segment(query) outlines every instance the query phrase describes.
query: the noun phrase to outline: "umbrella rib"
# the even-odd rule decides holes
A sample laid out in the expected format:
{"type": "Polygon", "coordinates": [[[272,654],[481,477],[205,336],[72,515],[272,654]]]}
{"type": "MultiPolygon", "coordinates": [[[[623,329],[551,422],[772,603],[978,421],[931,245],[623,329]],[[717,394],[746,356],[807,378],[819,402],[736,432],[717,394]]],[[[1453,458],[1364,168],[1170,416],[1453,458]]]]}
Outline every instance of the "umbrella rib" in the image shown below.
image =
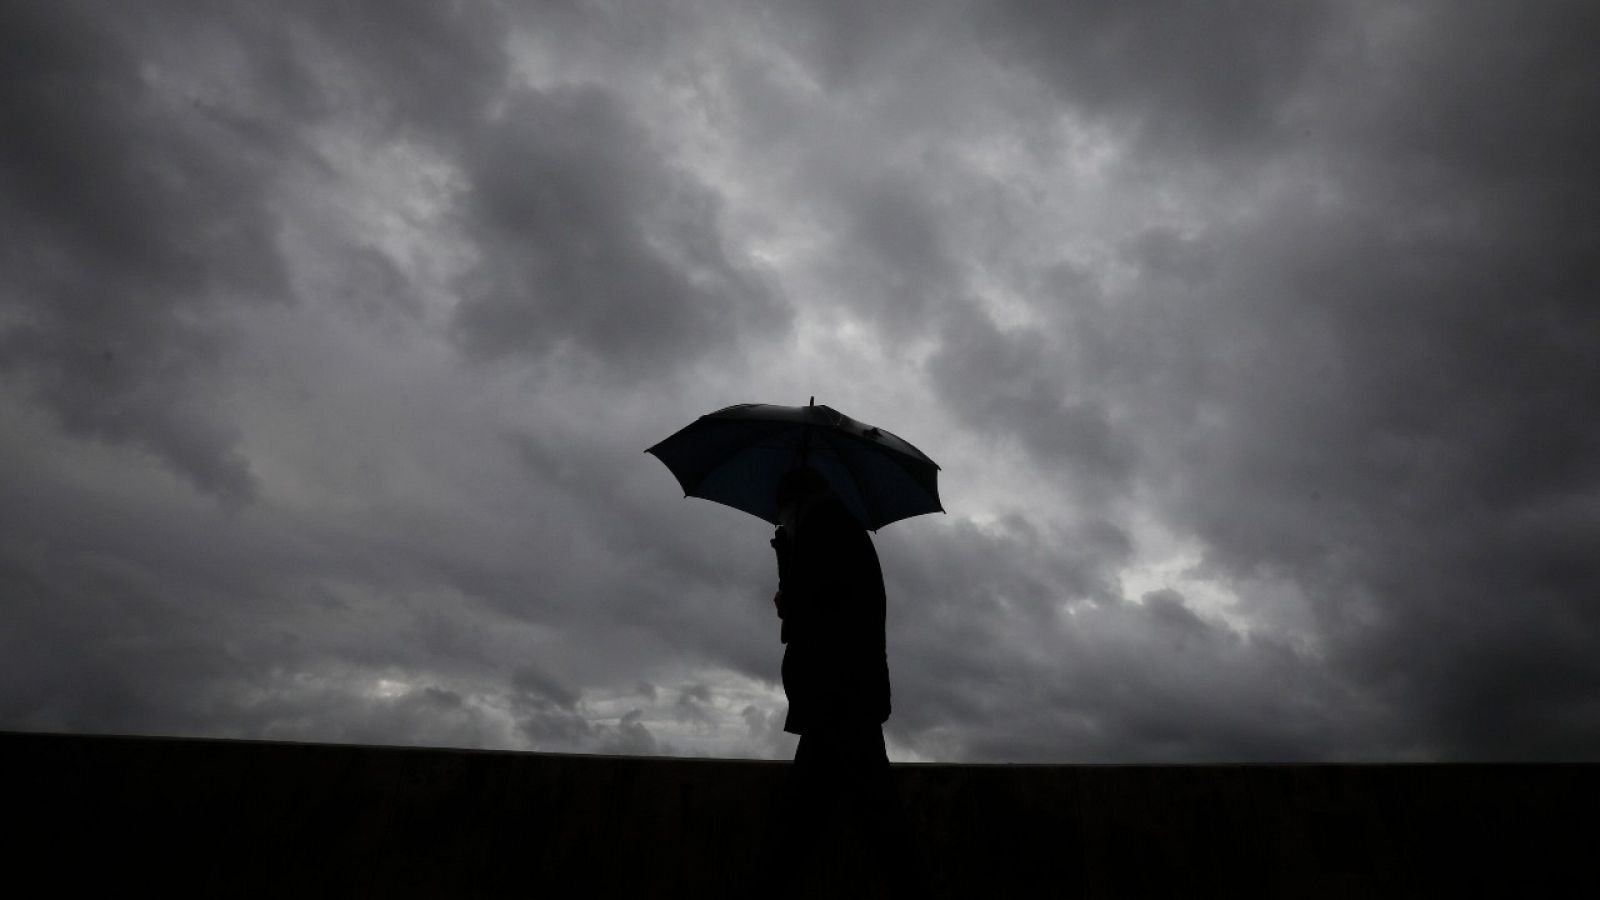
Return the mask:
{"type": "Polygon", "coordinates": [[[919,449],[902,438],[894,437],[906,446],[906,449],[890,446],[855,435],[846,431],[839,431],[838,434],[851,440],[858,446],[864,447],[893,459],[904,468],[904,461],[932,466],[936,470],[941,470],[940,466],[919,449]]]}
{"type": "MultiPolygon", "coordinates": [[[[780,435],[789,429],[797,426],[792,423],[781,423],[771,431],[760,431],[753,437],[738,444],[722,454],[722,461],[700,474],[693,484],[685,486],[686,494],[692,495],[696,489],[709,478],[723,467],[727,461],[744,452],[769,437],[780,435]]],[[[807,427],[802,425],[797,427],[807,427]]]]}
{"type": "MultiPolygon", "coordinates": [[[[869,520],[874,517],[869,506],[869,499],[847,458],[836,448],[831,448],[840,462],[840,468],[844,470],[862,503],[863,510],[867,515],[869,520]]],[[[878,530],[868,521],[868,526],[874,531],[878,530]]]]}
{"type": "Polygon", "coordinates": [[[872,454],[882,459],[899,471],[921,489],[927,491],[935,502],[939,511],[944,511],[942,502],[938,496],[936,484],[925,484],[924,479],[930,474],[936,479],[940,467],[930,459],[924,458],[919,460],[895,448],[882,446],[876,443],[855,438],[852,434],[843,435],[852,438],[852,446],[859,452],[872,454]],[[918,471],[922,466],[927,466],[932,472],[918,471]]]}
{"type": "MultiPolygon", "coordinates": [[[[929,475],[928,471],[918,471],[923,466],[927,466],[935,480],[941,467],[923,454],[920,460],[892,448],[881,448],[877,445],[859,440],[858,442],[886,457],[890,463],[899,469],[920,486],[930,490],[937,499],[936,480],[934,485],[925,485],[922,480],[929,475]]],[[[942,510],[942,501],[939,506],[942,510]]]]}
{"type": "Polygon", "coordinates": [[[871,453],[886,460],[916,481],[920,482],[916,467],[923,465],[930,466],[936,473],[941,468],[930,459],[917,459],[896,448],[888,447],[841,432],[841,436],[850,439],[853,446],[861,451],[871,453]]]}

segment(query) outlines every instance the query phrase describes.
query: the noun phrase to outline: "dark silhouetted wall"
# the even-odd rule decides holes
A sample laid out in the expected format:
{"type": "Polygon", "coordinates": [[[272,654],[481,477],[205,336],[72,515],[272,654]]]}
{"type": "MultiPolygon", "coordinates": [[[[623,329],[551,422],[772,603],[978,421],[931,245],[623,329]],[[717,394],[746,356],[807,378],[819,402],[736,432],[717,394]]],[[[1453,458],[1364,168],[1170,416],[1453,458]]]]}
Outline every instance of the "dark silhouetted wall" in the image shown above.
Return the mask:
{"type": "MultiPolygon", "coordinates": [[[[788,764],[175,739],[0,734],[6,781],[9,875],[63,888],[148,886],[173,892],[206,891],[228,896],[759,896],[782,887],[776,874],[759,868],[788,764]]],[[[1030,896],[1125,897],[1204,895],[1277,897],[1430,896],[1492,884],[1547,896],[1592,895],[1594,885],[1566,879],[1588,876],[1597,768],[1587,765],[1008,766],[896,765],[894,774],[932,897],[1030,896]]]]}

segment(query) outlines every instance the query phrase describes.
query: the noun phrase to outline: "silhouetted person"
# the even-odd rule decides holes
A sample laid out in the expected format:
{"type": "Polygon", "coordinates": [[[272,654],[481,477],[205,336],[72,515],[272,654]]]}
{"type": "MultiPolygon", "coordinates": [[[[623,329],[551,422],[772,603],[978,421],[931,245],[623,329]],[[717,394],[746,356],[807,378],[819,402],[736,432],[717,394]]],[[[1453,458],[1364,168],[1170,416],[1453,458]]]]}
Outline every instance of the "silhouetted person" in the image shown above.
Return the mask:
{"type": "Polygon", "coordinates": [[[774,599],[782,622],[780,638],[786,646],[782,668],[783,683],[790,704],[784,730],[802,736],[796,760],[844,755],[857,761],[869,757],[885,761],[881,725],[890,715],[890,691],[885,646],[885,591],[877,555],[867,531],[832,493],[826,481],[810,467],[791,472],[780,488],[780,523],[771,542],[778,555],[779,590],[774,599]]]}
{"type": "Polygon", "coordinates": [[[880,565],[870,536],[814,469],[801,468],[787,476],[779,490],[780,523],[771,542],[778,556],[779,590],[774,599],[781,622],[780,640],[786,645],[781,676],[790,705],[784,729],[800,736],[789,784],[781,851],[789,857],[785,873],[801,880],[815,876],[815,868],[841,864],[834,851],[850,847],[854,862],[883,877],[886,883],[901,881],[905,834],[901,813],[891,783],[882,730],[891,708],[885,641],[885,592],[880,565]]]}

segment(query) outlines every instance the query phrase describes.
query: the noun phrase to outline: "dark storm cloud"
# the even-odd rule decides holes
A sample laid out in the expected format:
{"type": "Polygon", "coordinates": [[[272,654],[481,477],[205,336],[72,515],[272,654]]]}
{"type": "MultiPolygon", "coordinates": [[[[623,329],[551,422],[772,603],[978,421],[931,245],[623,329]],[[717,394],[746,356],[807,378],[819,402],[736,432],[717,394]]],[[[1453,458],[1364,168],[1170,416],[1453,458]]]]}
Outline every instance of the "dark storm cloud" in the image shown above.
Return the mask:
{"type": "Polygon", "coordinates": [[[572,709],[580,698],[577,693],[530,663],[517,669],[513,676],[513,687],[521,694],[529,698],[534,704],[551,705],[564,709],[572,709]]]}
{"type": "Polygon", "coordinates": [[[1063,624],[1051,666],[1015,667],[989,696],[1008,696],[1008,703],[992,704],[986,712],[992,727],[974,731],[964,752],[974,757],[1045,761],[1059,758],[1065,746],[1075,759],[1157,761],[1183,759],[1303,760],[1369,754],[1370,725],[1316,661],[1271,638],[1241,635],[1218,622],[1196,616],[1179,593],[1168,590],[1146,594],[1141,602],[1082,607],[1063,624]]]}
{"type": "Polygon", "coordinates": [[[401,130],[421,130],[440,140],[472,129],[509,79],[504,41],[506,22],[500,4],[441,4],[418,0],[362,0],[332,4],[305,2],[293,6],[300,24],[290,32],[308,46],[300,50],[313,58],[325,53],[327,66],[320,73],[318,108],[327,113],[345,113],[351,100],[369,106],[401,130]]]}
{"type": "Polygon", "coordinates": [[[273,574],[277,561],[251,544],[204,532],[204,526],[156,508],[105,502],[35,471],[26,482],[11,482],[4,493],[4,590],[7,626],[3,636],[4,719],[15,726],[80,730],[193,732],[206,730],[208,693],[233,688],[266,658],[296,656],[284,639],[292,626],[285,624],[252,631],[236,631],[242,609],[269,602],[272,588],[287,587],[293,573],[273,574]],[[232,596],[236,604],[217,604],[217,596],[232,596]],[[206,556],[197,559],[191,550],[206,546],[206,556]]]}
{"type": "Polygon", "coordinates": [[[980,39],[997,58],[1030,67],[1055,89],[1066,105],[1133,132],[1140,141],[1186,153],[1251,152],[1254,144],[1276,138],[1289,119],[1291,103],[1301,98],[1301,76],[1318,63],[1321,45],[1342,30],[1337,6],[1316,2],[1296,3],[1250,2],[1145,4],[1041,3],[1019,0],[982,6],[978,15],[980,39]]]}
{"type": "Polygon", "coordinates": [[[555,680],[537,667],[530,664],[521,667],[515,672],[512,681],[518,714],[518,729],[536,745],[570,745],[579,743],[590,736],[592,728],[576,708],[581,696],[575,691],[555,680]]]}
{"type": "MultiPolygon", "coordinates": [[[[567,600],[612,625],[642,628],[664,640],[686,659],[710,658],[755,678],[771,677],[777,664],[770,651],[770,606],[748,600],[770,579],[771,551],[762,537],[726,517],[716,521],[723,527],[706,529],[705,501],[682,501],[674,486],[663,498],[674,502],[641,504],[615,487],[616,473],[637,466],[644,440],[627,443],[589,443],[604,433],[569,439],[552,426],[539,435],[515,435],[507,437],[532,477],[558,484],[562,498],[562,527],[577,540],[601,546],[615,569],[608,578],[583,585],[579,596],[567,600]],[[740,547],[737,552],[717,553],[715,547],[740,547]],[[571,440],[575,449],[561,450],[571,440]]],[[[527,572],[512,569],[489,597],[514,598],[526,590],[527,572]]],[[[670,480],[671,475],[647,457],[649,475],[670,480]]]]}
{"type": "Polygon", "coordinates": [[[744,328],[778,325],[783,321],[768,288],[742,262],[728,258],[718,231],[718,200],[710,190],[669,166],[605,88],[587,86],[519,91],[464,164],[472,183],[471,212],[484,258],[468,278],[457,322],[462,341],[471,352],[490,358],[519,354],[535,357],[568,344],[613,373],[633,378],[733,342],[744,328]]]}
{"type": "MultiPolygon", "coordinates": [[[[970,306],[954,310],[945,321],[940,351],[928,362],[928,371],[962,416],[975,427],[1000,436],[1015,436],[1049,477],[1066,479],[1101,487],[1125,482],[1138,465],[1136,442],[1112,424],[1101,391],[1109,375],[1070,345],[1060,347],[1036,329],[1024,328],[1010,335],[1001,332],[981,310],[970,306]]],[[[1104,337],[1078,328],[1062,330],[1072,343],[1084,344],[1104,337]]],[[[1081,297],[1062,298],[1065,304],[1082,303],[1081,297]]]]}
{"type": "Polygon", "coordinates": [[[424,3],[5,7],[0,53],[0,362],[6,374],[0,503],[0,726],[617,751],[784,753],[770,551],[759,523],[680,494],[643,448],[721,403],[837,391],[941,460],[950,516],[900,524],[875,536],[889,584],[894,746],[923,757],[996,761],[1593,757],[1600,678],[1594,535],[1600,534],[1597,279],[1595,13],[1583,4],[784,5],[773,12],[688,2],[620,18],[592,4],[501,6],[424,3]]]}
{"type": "Polygon", "coordinates": [[[1579,5],[1547,5],[1530,12],[1477,4],[1403,33],[1405,54],[1385,47],[1370,86],[1353,76],[1349,132],[1365,140],[1347,153],[1366,165],[1345,179],[1349,212],[1330,221],[1286,211],[1258,252],[1279,259],[1284,296],[1297,296],[1321,319],[1321,345],[1259,359],[1267,365],[1233,377],[1242,400],[1230,430],[1253,439],[1225,466],[1197,474],[1219,486],[1255,484],[1269,513],[1252,522],[1220,506],[1221,491],[1188,498],[1219,563],[1235,568],[1279,564],[1365,597],[1381,625],[1352,628],[1338,593],[1328,598],[1325,613],[1349,674],[1410,715],[1446,755],[1551,756],[1593,754],[1592,700],[1600,691],[1591,639],[1600,633],[1589,599],[1600,585],[1600,568],[1578,548],[1596,535],[1595,495],[1600,483],[1600,429],[1585,409],[1600,384],[1597,237],[1587,218],[1600,193],[1585,160],[1600,150],[1600,129],[1577,111],[1600,104],[1600,66],[1569,35],[1594,31],[1595,14],[1579,5]],[[1336,373],[1329,382],[1307,381],[1324,355],[1336,373]],[[1371,103],[1378,85],[1402,85],[1387,105],[1371,103]],[[1244,380],[1260,386],[1281,379],[1287,390],[1251,390],[1244,380]],[[1308,488],[1330,501],[1304,500],[1308,488]]]}
{"type": "Polygon", "coordinates": [[[248,465],[236,452],[236,436],[206,384],[227,339],[207,319],[205,304],[214,296],[274,299],[284,294],[282,265],[272,249],[272,224],[265,205],[271,176],[258,151],[229,130],[194,114],[191,99],[152,83],[159,73],[127,45],[104,15],[68,4],[9,3],[1,30],[7,69],[0,91],[0,127],[8,136],[0,155],[0,219],[7,319],[0,334],[0,366],[30,385],[72,434],[147,447],[204,490],[235,500],[248,497],[255,487],[248,465]]]}
{"type": "Polygon", "coordinates": [[[7,5],[3,29],[7,72],[0,90],[0,125],[10,137],[0,154],[0,228],[6,249],[3,281],[8,317],[0,327],[0,365],[27,384],[72,434],[147,448],[203,490],[236,502],[253,496],[257,483],[212,382],[237,341],[225,321],[234,303],[288,300],[292,294],[276,243],[275,189],[284,167],[299,161],[298,129],[346,108],[351,93],[395,99],[380,111],[407,125],[422,120],[436,133],[450,129],[440,117],[475,109],[474,99],[499,86],[500,54],[482,23],[425,3],[384,4],[380,14],[359,5],[314,6],[311,21],[265,19],[247,6],[217,6],[198,16],[185,7],[155,5],[137,12],[82,4],[25,2],[7,5]],[[318,71],[318,56],[296,40],[309,33],[338,52],[343,72],[318,71]]]}
{"type": "MultiPolygon", "coordinates": [[[[512,114],[543,115],[537,126],[593,126],[551,144],[510,124],[488,125],[486,104],[506,87],[503,36],[492,13],[468,14],[425,3],[293,7],[269,17],[247,7],[153,7],[124,15],[65,4],[8,4],[4,29],[8,71],[0,102],[8,139],[0,163],[0,224],[6,239],[4,365],[69,435],[144,449],[203,490],[238,502],[258,497],[260,486],[222,386],[255,336],[237,325],[268,305],[302,304],[277,241],[284,215],[296,211],[285,184],[298,171],[329,177],[333,162],[314,147],[314,129],[353,118],[398,141],[419,140],[443,152],[471,151],[509,166],[543,163],[580,183],[547,185],[569,214],[591,213],[590,248],[622,242],[603,262],[620,264],[636,292],[626,299],[662,312],[652,325],[666,329],[702,289],[724,305],[694,314],[711,335],[726,337],[745,314],[726,305],[744,292],[771,317],[770,295],[721,257],[710,192],[636,148],[607,145],[641,137],[598,90],[524,96],[512,114]],[[596,172],[639,196],[594,194],[596,172]],[[570,168],[586,152],[617,163],[586,171],[570,168]]],[[[385,530],[309,517],[282,531],[281,497],[224,522],[136,484],[152,476],[133,459],[89,464],[119,465],[130,482],[104,498],[8,443],[30,492],[6,504],[7,724],[49,728],[426,740],[495,743],[481,714],[461,693],[406,673],[458,676],[486,658],[482,631],[445,612],[403,608],[405,596],[440,589],[527,604],[539,572],[460,554],[475,536],[409,533],[402,517],[385,530]],[[373,694],[373,671],[399,678],[373,694]],[[364,618],[359,637],[343,629],[364,618]]],[[[380,328],[395,299],[417,316],[417,293],[391,255],[341,239],[335,292],[310,300],[350,305],[360,320],[380,328]]],[[[531,695],[527,668],[507,686],[513,696],[544,697],[568,737],[644,747],[647,726],[590,727],[576,708],[578,694],[553,682],[531,695]]],[[[493,207],[465,211],[490,257],[501,248],[495,215],[529,197],[524,181],[485,169],[470,174],[504,179],[493,207]]],[[[552,341],[620,336],[623,311],[612,297],[610,314],[546,320],[540,329],[552,341]]],[[[583,280],[583,248],[570,243],[542,247],[530,239],[567,240],[557,228],[543,235],[521,231],[519,249],[583,280]]],[[[22,411],[6,432],[18,442],[39,434],[22,411]]],[[[706,345],[680,328],[667,343],[676,352],[706,345]]],[[[297,395],[316,400],[334,384],[308,382],[297,395]]],[[[366,427],[358,413],[334,433],[344,436],[366,427]]],[[[632,354],[660,362],[648,343],[632,342],[632,354]]],[[[581,292],[570,312],[607,296],[581,292]]],[[[486,296],[505,293],[480,278],[486,296]]]]}
{"type": "Polygon", "coordinates": [[[916,582],[891,576],[890,652],[895,712],[888,729],[899,740],[958,758],[1046,762],[1051,760],[1296,759],[1356,756],[1373,751],[1371,718],[1351,709],[1350,697],[1318,660],[1269,634],[1241,634],[1218,619],[1199,616],[1180,593],[1169,589],[1147,593],[1136,603],[1121,599],[1115,573],[1129,553],[1127,537],[1106,524],[1072,533],[1041,533],[1019,521],[991,530],[965,528],[926,537],[919,548],[880,538],[888,571],[919,573],[916,582]],[[980,728],[951,730],[951,722],[983,722],[980,728]]]}
{"type": "Polygon", "coordinates": [[[872,312],[891,336],[900,336],[922,325],[931,309],[939,307],[962,283],[947,247],[940,214],[922,181],[931,179],[930,173],[911,174],[892,171],[845,179],[840,198],[841,245],[851,251],[840,256],[841,276],[854,290],[848,299],[854,310],[872,312]]]}
{"type": "Polygon", "coordinates": [[[646,725],[641,722],[642,713],[634,709],[623,716],[616,730],[600,747],[600,752],[622,755],[658,755],[664,748],[660,746],[646,725]]]}
{"type": "MultiPolygon", "coordinates": [[[[1297,65],[1262,70],[1268,55],[1213,52],[1275,33],[1219,17],[1205,66],[1189,54],[1119,54],[1103,75],[1083,68],[1112,57],[1066,52],[1042,66],[1067,101],[1145,122],[1137,140],[1173,153],[1191,139],[1261,154],[1259,166],[1282,165],[1302,183],[1273,191],[1241,188],[1256,197],[1243,221],[1200,221],[1196,235],[1161,229],[1129,234],[1121,246],[1138,277],[1107,299],[1120,358],[1078,380],[1050,377],[1068,364],[1050,356],[1049,341],[1083,335],[1081,320],[1055,321],[1045,332],[1001,336],[985,322],[953,328],[932,368],[967,417],[1066,463],[1115,479],[1113,459],[1139,463],[1137,478],[1166,486],[1167,514],[1202,539],[1210,571],[1234,579],[1281,577],[1309,592],[1334,672],[1386,713],[1369,724],[1394,743],[1446,756],[1584,756],[1592,753],[1596,620],[1591,607],[1600,569],[1580,548],[1595,537],[1600,435],[1586,406],[1599,387],[1596,236],[1587,212],[1599,198],[1587,159],[1600,149],[1593,117],[1600,71],[1572,35],[1593,32],[1593,14],[1579,5],[1544,4],[1527,11],[1481,4],[1411,10],[1312,78],[1297,65]],[[1087,460],[1063,437],[1086,432],[1072,392],[1087,391],[1126,423],[1112,434],[1133,445],[1087,460]],[[1317,110],[1307,144],[1238,146],[1272,132],[1272,111],[1293,100],[1317,110]],[[1184,135],[1150,132],[1148,123],[1166,121],[1184,135]]],[[[1069,46],[1115,46],[1134,33],[1162,48],[1164,30],[1082,22],[1062,36],[1069,46]]],[[[1284,48],[1306,56],[1301,27],[1289,22],[1284,48]]],[[[1062,292],[1049,305],[1076,310],[1082,299],[1062,292]]]]}

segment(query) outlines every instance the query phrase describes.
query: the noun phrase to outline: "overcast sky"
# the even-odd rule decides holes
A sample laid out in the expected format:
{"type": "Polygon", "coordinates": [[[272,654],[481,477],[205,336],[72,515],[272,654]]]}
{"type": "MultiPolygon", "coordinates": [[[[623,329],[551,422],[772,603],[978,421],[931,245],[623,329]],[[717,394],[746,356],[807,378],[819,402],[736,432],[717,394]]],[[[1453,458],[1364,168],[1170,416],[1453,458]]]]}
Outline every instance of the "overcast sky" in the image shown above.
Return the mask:
{"type": "Polygon", "coordinates": [[[11,0],[0,16],[0,728],[786,759],[770,527],[732,509],[689,499],[645,448],[706,412],[737,402],[823,403],[902,435],[940,463],[945,514],[901,521],[874,536],[888,581],[892,759],[980,762],[1600,758],[1600,60],[1600,6],[1589,2],[1087,3],[961,2],[117,3],[11,0]]]}

